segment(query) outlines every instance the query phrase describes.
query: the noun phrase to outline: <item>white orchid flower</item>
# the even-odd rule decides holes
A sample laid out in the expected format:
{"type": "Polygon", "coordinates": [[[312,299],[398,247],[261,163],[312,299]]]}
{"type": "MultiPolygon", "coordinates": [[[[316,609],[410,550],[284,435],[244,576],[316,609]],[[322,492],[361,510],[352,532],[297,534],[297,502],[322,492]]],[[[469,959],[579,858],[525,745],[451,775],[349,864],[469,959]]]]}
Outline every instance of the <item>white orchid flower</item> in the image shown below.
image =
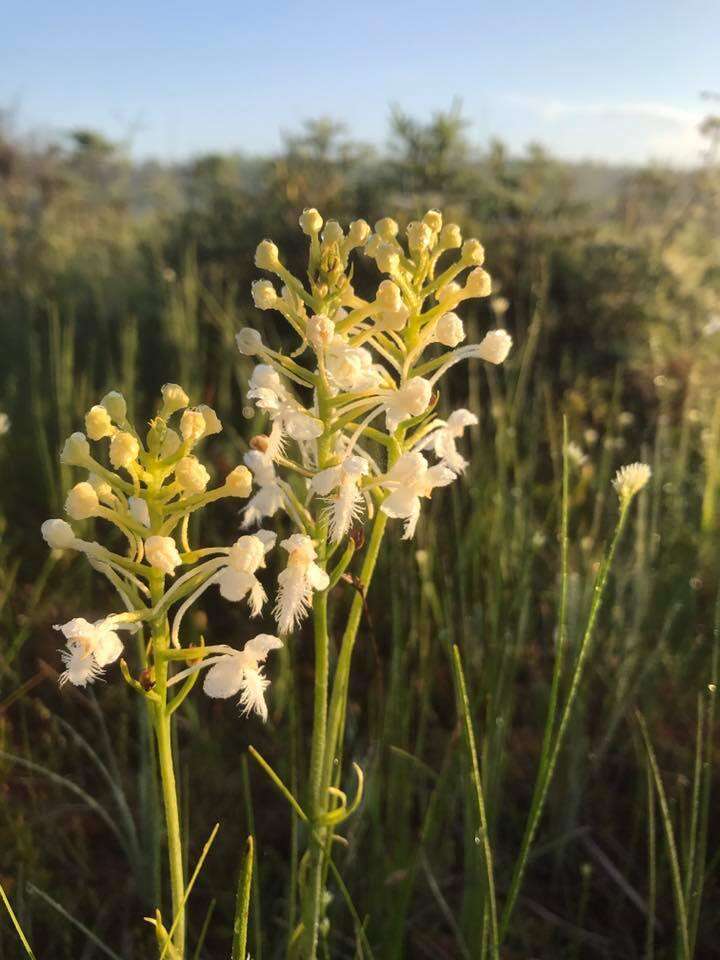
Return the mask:
{"type": "Polygon", "coordinates": [[[278,577],[279,588],[275,608],[275,613],[280,634],[287,634],[306,616],[312,602],[312,594],[314,590],[325,590],[329,584],[329,575],[315,563],[317,555],[310,536],[302,534],[295,534],[281,542],[281,546],[288,552],[289,556],[287,567],[278,577]]]}
{"type": "Polygon", "coordinates": [[[420,452],[410,452],[401,456],[382,481],[380,485],[391,493],[382,503],[381,510],[390,517],[404,519],[406,523],[402,539],[411,539],[414,535],[420,513],[422,497],[429,499],[434,488],[447,485],[456,479],[456,474],[442,463],[429,468],[426,458],[420,452]]]}
{"type": "Polygon", "coordinates": [[[383,405],[386,413],[386,422],[388,431],[393,432],[402,421],[411,417],[419,416],[427,410],[432,397],[432,384],[428,380],[421,377],[413,377],[396,390],[391,392],[385,397],[383,405]]]}
{"type": "Polygon", "coordinates": [[[323,431],[323,422],[310,414],[292,398],[276,370],[268,364],[257,364],[249,382],[248,399],[253,400],[258,408],[266,411],[273,423],[274,441],[274,453],[282,452],[282,436],[286,435],[299,442],[307,441],[319,437],[323,431]]]}
{"type": "Polygon", "coordinates": [[[263,672],[261,665],[266,659],[269,651],[283,647],[282,641],[276,635],[260,634],[247,642],[241,651],[225,654],[215,659],[204,679],[203,690],[209,697],[225,699],[240,693],[240,704],[246,717],[253,710],[265,722],[268,716],[265,694],[270,682],[263,672]]]}
{"type": "Polygon", "coordinates": [[[463,473],[469,464],[459,453],[455,442],[461,438],[468,427],[477,425],[479,421],[476,415],[466,409],[459,409],[451,414],[443,426],[431,432],[421,443],[419,449],[433,449],[436,456],[452,470],[457,474],[463,473]]]}
{"type": "Polygon", "coordinates": [[[259,489],[257,493],[250,499],[243,513],[242,527],[247,528],[262,521],[266,517],[273,517],[284,504],[284,493],[278,480],[272,460],[268,455],[256,450],[252,450],[244,455],[244,463],[251,470],[255,482],[259,489]]]}
{"type": "Polygon", "coordinates": [[[369,464],[365,458],[357,456],[349,456],[340,465],[328,468],[317,473],[310,482],[311,491],[329,499],[328,513],[330,540],[336,544],[346,535],[353,521],[361,516],[364,504],[364,498],[359,486],[360,481],[369,471],[369,464]],[[334,491],[333,495],[329,496],[334,491]]]}
{"type": "Polygon", "coordinates": [[[343,391],[363,391],[372,389],[382,382],[382,375],[374,363],[372,353],[364,347],[353,347],[349,345],[344,337],[336,334],[325,351],[325,365],[328,377],[332,385],[343,391]]]}
{"type": "Polygon", "coordinates": [[[259,530],[253,535],[242,536],[230,548],[228,556],[228,565],[218,573],[217,580],[221,596],[232,602],[241,602],[248,594],[252,617],[258,616],[267,597],[262,585],[255,574],[258,569],[265,567],[265,557],[274,544],[277,536],[273,531],[259,530]]]}
{"type": "Polygon", "coordinates": [[[61,686],[68,682],[76,686],[84,687],[101,676],[106,666],[117,660],[123,649],[123,644],[116,632],[116,625],[104,619],[91,623],[83,618],[75,618],[62,625],[54,625],[54,629],[62,632],[66,639],[66,649],[61,652],[61,658],[66,668],[58,680],[61,686]]]}

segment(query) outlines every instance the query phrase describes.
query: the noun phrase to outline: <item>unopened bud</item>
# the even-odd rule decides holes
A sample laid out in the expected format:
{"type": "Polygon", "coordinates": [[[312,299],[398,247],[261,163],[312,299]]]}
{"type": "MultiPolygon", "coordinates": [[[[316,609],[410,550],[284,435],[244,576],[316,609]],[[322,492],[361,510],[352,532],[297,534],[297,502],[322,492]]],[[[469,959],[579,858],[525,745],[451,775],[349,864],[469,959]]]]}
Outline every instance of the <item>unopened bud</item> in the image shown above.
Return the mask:
{"type": "Polygon", "coordinates": [[[175,412],[185,408],[189,402],[189,397],[180,385],[173,383],[165,383],[161,389],[163,404],[162,415],[166,418],[175,412]]]}
{"type": "Polygon", "coordinates": [[[207,470],[201,462],[194,456],[189,455],[180,459],[175,468],[175,478],[183,490],[187,493],[192,495],[204,492],[210,480],[210,476],[207,470]]]}
{"type": "Polygon", "coordinates": [[[116,391],[110,391],[101,401],[101,406],[105,408],[114,422],[120,424],[125,422],[127,415],[127,404],[122,394],[116,391]]]}
{"type": "Polygon", "coordinates": [[[339,243],[344,239],[344,234],[340,224],[336,221],[330,220],[332,221],[327,221],[322,237],[323,243],[328,245],[339,243]]]}
{"type": "Polygon", "coordinates": [[[65,504],[65,511],[72,519],[79,520],[87,519],[96,515],[100,506],[98,496],[92,485],[86,480],[75,485],[68,493],[65,504]]]}
{"type": "Polygon", "coordinates": [[[61,452],[60,457],[61,463],[69,465],[85,465],[90,458],[90,448],[86,436],[80,432],[75,432],[66,440],[61,452]]]}
{"type": "Polygon", "coordinates": [[[395,247],[385,243],[379,247],[376,255],[376,259],[378,267],[382,272],[393,274],[397,273],[399,269],[399,255],[395,247]]]}
{"type": "Polygon", "coordinates": [[[107,409],[102,405],[94,405],[87,413],[85,419],[86,432],[88,437],[92,440],[97,441],[107,436],[111,436],[114,431],[112,423],[112,419],[107,409]]]}
{"type": "Polygon", "coordinates": [[[448,312],[442,316],[438,322],[435,332],[435,339],[443,345],[451,348],[455,347],[464,340],[466,336],[462,319],[455,312],[448,312]]]}
{"type": "Polygon", "coordinates": [[[439,233],[442,227],[443,219],[440,211],[433,209],[424,214],[423,221],[435,234],[439,233]]]}
{"type": "Polygon", "coordinates": [[[462,247],[462,259],[468,262],[479,266],[484,263],[485,255],[484,247],[478,240],[473,238],[466,241],[462,247]]]}
{"type": "Polygon", "coordinates": [[[255,264],[258,268],[273,271],[280,265],[279,260],[279,252],[277,247],[271,240],[263,240],[256,249],[255,258],[255,264]]]}
{"type": "Polygon", "coordinates": [[[276,290],[272,282],[268,280],[257,280],[252,283],[251,288],[251,293],[255,306],[259,309],[264,310],[273,309],[277,303],[278,297],[276,290]]]}
{"type": "Polygon", "coordinates": [[[245,356],[251,356],[255,355],[262,349],[263,345],[261,334],[256,330],[249,328],[242,328],[236,335],[236,343],[241,354],[245,356]]]}
{"type": "Polygon", "coordinates": [[[205,420],[200,410],[190,410],[184,411],[180,423],[180,431],[184,441],[192,443],[196,443],[205,433],[206,429],[205,420]]]}
{"type": "Polygon", "coordinates": [[[368,224],[365,220],[360,219],[350,223],[348,232],[348,236],[354,246],[359,246],[365,244],[370,236],[371,230],[368,224]]]}
{"type": "Polygon", "coordinates": [[[315,208],[306,208],[301,215],[299,219],[299,224],[303,232],[307,235],[311,235],[319,233],[323,225],[323,218],[315,208]]]}
{"type": "Polygon", "coordinates": [[[244,466],[238,466],[231,471],[228,475],[225,482],[225,487],[231,496],[246,498],[249,494],[252,486],[252,475],[249,469],[244,466]]]}
{"type": "Polygon", "coordinates": [[[375,232],[386,242],[393,240],[397,236],[399,228],[397,222],[391,218],[386,217],[378,221],[375,225],[375,232]]]}
{"type": "Polygon", "coordinates": [[[482,267],[477,267],[467,276],[465,284],[465,292],[475,297],[486,297],[490,295],[492,288],[492,281],[490,276],[482,267]]]}
{"type": "Polygon", "coordinates": [[[136,438],[130,433],[123,431],[119,431],[113,437],[111,441],[109,455],[111,464],[116,468],[126,468],[132,463],[137,460],[140,450],[139,444],[136,438]]]}
{"type": "Polygon", "coordinates": [[[222,423],[214,409],[205,404],[201,404],[197,408],[204,418],[205,424],[205,431],[204,436],[209,436],[217,434],[222,431],[222,423]]]}
{"type": "Polygon", "coordinates": [[[312,316],[308,319],[306,330],[308,341],[316,348],[322,348],[327,347],[334,337],[335,331],[335,324],[328,316],[321,314],[312,316]]]}
{"type": "Polygon", "coordinates": [[[460,227],[456,224],[452,223],[448,223],[441,230],[439,239],[441,246],[445,249],[453,249],[460,248],[462,244],[462,235],[460,227]]]}

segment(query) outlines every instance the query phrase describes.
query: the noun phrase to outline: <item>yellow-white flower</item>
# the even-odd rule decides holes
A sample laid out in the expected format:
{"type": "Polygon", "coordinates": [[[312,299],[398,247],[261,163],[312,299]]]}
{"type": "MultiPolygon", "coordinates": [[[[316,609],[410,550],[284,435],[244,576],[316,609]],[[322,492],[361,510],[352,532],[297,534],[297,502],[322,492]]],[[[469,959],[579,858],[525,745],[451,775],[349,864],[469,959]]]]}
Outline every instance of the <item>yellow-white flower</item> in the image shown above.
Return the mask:
{"type": "Polygon", "coordinates": [[[266,411],[277,428],[277,446],[281,449],[283,434],[301,442],[317,438],[323,433],[323,424],[319,419],[311,415],[292,399],[276,371],[268,364],[257,364],[249,382],[248,399],[253,400],[259,408],[266,411]]]}
{"type": "Polygon", "coordinates": [[[434,339],[441,344],[448,347],[453,348],[457,346],[464,340],[466,336],[462,319],[455,312],[448,312],[441,317],[438,322],[435,330],[434,339]]]}
{"type": "Polygon", "coordinates": [[[238,466],[231,471],[226,478],[225,485],[230,495],[243,498],[248,496],[252,487],[252,475],[246,466],[238,466]]]}
{"type": "Polygon", "coordinates": [[[275,608],[275,614],[280,634],[287,634],[306,616],[312,602],[312,594],[314,590],[325,590],[329,584],[329,575],[315,563],[317,554],[310,536],[302,534],[294,534],[281,542],[281,546],[288,552],[289,556],[287,567],[278,577],[279,588],[275,608]]]}
{"type": "Polygon", "coordinates": [[[456,474],[442,463],[430,468],[425,458],[420,452],[410,452],[401,456],[385,477],[380,485],[390,493],[381,505],[381,510],[390,517],[404,519],[406,523],[402,539],[411,539],[414,535],[421,509],[420,497],[429,498],[436,487],[446,486],[456,478],[456,474]]]}
{"type": "Polygon", "coordinates": [[[235,338],[238,349],[241,354],[245,356],[253,356],[260,352],[263,348],[263,341],[260,333],[252,328],[243,328],[237,333],[235,338]]]}
{"type": "Polygon", "coordinates": [[[163,398],[162,416],[166,419],[173,413],[185,408],[189,402],[189,398],[187,394],[179,384],[173,383],[165,383],[161,389],[161,394],[163,398]]]}
{"type": "Polygon", "coordinates": [[[232,602],[241,602],[248,594],[252,616],[259,616],[267,596],[262,586],[255,574],[258,569],[265,567],[265,556],[275,543],[276,533],[260,529],[253,535],[246,535],[239,538],[230,549],[228,557],[228,565],[218,573],[217,580],[221,596],[232,602]]]}
{"type": "Polygon", "coordinates": [[[128,505],[130,514],[137,522],[146,527],[150,527],[150,517],[148,503],[144,498],[132,496],[128,498],[128,505]]]}
{"type": "Polygon", "coordinates": [[[222,431],[222,423],[215,410],[207,404],[201,404],[196,408],[202,415],[205,422],[205,431],[203,436],[209,436],[217,434],[222,431]]]}
{"type": "Polygon", "coordinates": [[[102,673],[104,668],[119,657],[123,649],[123,644],[112,625],[105,620],[101,620],[91,623],[83,618],[75,618],[65,624],[55,625],[54,629],[62,632],[66,639],[66,648],[61,654],[61,658],[66,668],[59,680],[61,686],[68,682],[82,687],[98,678],[102,673]]]}
{"type": "Polygon", "coordinates": [[[368,474],[369,468],[367,460],[358,456],[349,456],[340,465],[328,468],[317,473],[310,482],[310,490],[324,497],[328,497],[329,534],[332,542],[339,542],[348,531],[353,521],[361,516],[364,504],[363,495],[359,487],[362,477],[368,474]]]}
{"type": "Polygon", "coordinates": [[[105,395],[101,401],[101,406],[105,408],[114,422],[121,425],[125,421],[127,414],[127,404],[125,399],[122,394],[116,391],[111,391],[105,395]]]}
{"type": "Polygon", "coordinates": [[[268,310],[275,307],[279,298],[276,290],[272,282],[268,280],[257,280],[251,284],[251,292],[254,304],[259,310],[268,310]]]}
{"type": "Polygon", "coordinates": [[[225,654],[217,658],[212,658],[214,662],[206,674],[203,685],[204,692],[210,697],[226,699],[239,693],[244,716],[253,711],[265,722],[268,716],[265,694],[270,682],[265,676],[260,665],[264,663],[270,651],[282,647],[282,642],[276,635],[260,634],[247,642],[242,651],[225,654]]]}
{"type": "Polygon", "coordinates": [[[374,364],[371,352],[363,347],[351,347],[343,336],[336,335],[330,343],[325,352],[325,365],[329,381],[335,387],[343,391],[362,391],[374,388],[379,384],[382,378],[380,371],[374,364]]]}
{"type": "Polygon", "coordinates": [[[87,465],[90,458],[90,448],[86,436],[80,432],[74,432],[65,442],[60,455],[60,460],[63,464],[80,466],[87,465]]]}
{"type": "Polygon", "coordinates": [[[406,419],[418,416],[425,412],[430,403],[432,395],[432,385],[427,379],[420,377],[414,377],[386,396],[384,401],[387,429],[391,432],[395,430],[400,423],[406,419]]]}
{"type": "Polygon", "coordinates": [[[644,463],[636,462],[619,468],[612,482],[621,502],[627,502],[646,486],[652,475],[651,467],[644,463]]]}
{"type": "Polygon", "coordinates": [[[181,565],[182,561],[173,537],[154,535],[145,539],[145,556],[149,564],[155,568],[161,570],[164,574],[172,576],[177,566],[181,565]]]}

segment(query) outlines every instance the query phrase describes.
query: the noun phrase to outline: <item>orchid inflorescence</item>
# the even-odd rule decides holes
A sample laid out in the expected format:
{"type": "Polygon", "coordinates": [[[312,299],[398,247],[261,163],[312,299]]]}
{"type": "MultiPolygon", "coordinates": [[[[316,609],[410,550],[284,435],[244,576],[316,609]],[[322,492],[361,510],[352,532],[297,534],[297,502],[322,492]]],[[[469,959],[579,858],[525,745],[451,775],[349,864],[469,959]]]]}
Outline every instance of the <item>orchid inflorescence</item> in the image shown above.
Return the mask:
{"type": "MultiPolygon", "coordinates": [[[[248,600],[252,616],[259,615],[268,596],[256,575],[277,535],[262,528],[240,537],[232,546],[191,549],[187,539],[189,514],[224,496],[249,496],[253,479],[257,489],[242,513],[246,530],[284,510],[296,530],[279,545],[288,553],[286,567],[279,575],[274,611],[279,635],[291,633],[308,613],[314,594],[337,582],[352,558],[358,538],[349,536],[355,524],[379,511],[404,521],[403,539],[414,537],[424,499],[455,480],[468,465],[456,447],[465,430],[478,422],[476,415],[462,408],[443,418],[437,414],[439,380],[456,362],[476,358],[501,364],[512,345],[506,330],[492,329],[479,344],[465,345],[464,323],[454,310],[466,300],[490,296],[491,278],[483,268],[484,249],[477,239],[462,240],[460,229],[433,210],[407,227],[407,246],[400,244],[398,223],[388,217],[377,222],[374,233],[362,219],[351,223],[346,234],[334,220],[324,224],[317,210],[305,210],[299,224],[309,239],[308,288],[283,265],[277,247],[266,239],[256,249],[255,264],[281,279],[281,292],[266,278],[251,285],[255,306],[279,311],[300,340],[291,356],[268,347],[258,331],[247,327],[236,335],[241,354],[259,358],[250,378],[247,396],[270,421],[268,434],[254,437],[243,461],[216,490],[208,490],[210,475],[193,451],[200,440],[222,429],[218,417],[210,407],[188,408],[188,397],[176,383],[163,386],[163,403],[143,443],[127,418],[126,403],[119,393],[110,393],[86,415],[86,434],[72,434],[61,453],[62,462],[87,469],[89,475],[70,490],[65,509],[71,520],[98,518],[117,526],[129,544],[124,556],[78,538],[66,520],[49,520],[42,527],[50,546],[81,551],[115,586],[127,609],[93,624],[79,618],[59,627],[67,639],[62,680],[85,686],[123,651],[117,630],[133,630],[179,603],[169,633],[171,646],[178,648],[181,619],[194,601],[214,583],[227,601],[248,600]],[[359,248],[386,275],[369,300],[355,292],[350,255],[359,248]],[[188,567],[158,599],[151,598],[150,579],[170,577],[188,567]],[[90,454],[90,441],[107,444],[108,467],[90,454]],[[328,568],[333,555],[345,539],[348,544],[334,570],[328,568]],[[177,433],[167,421],[182,410],[177,433]]],[[[169,684],[211,665],[204,687],[214,697],[239,686],[216,682],[243,661],[231,648],[206,648],[189,669],[169,679],[169,684]]],[[[241,699],[264,717],[264,676],[255,684],[251,665],[239,673],[253,682],[256,696],[241,699]]],[[[259,646],[265,653],[273,647],[263,640],[259,646]]]]}
{"type": "MultiPolygon", "coordinates": [[[[171,651],[180,647],[180,630],[184,614],[206,589],[215,584],[224,598],[236,602],[247,599],[253,616],[259,615],[267,598],[256,572],[265,565],[265,555],[275,542],[275,534],[265,530],[241,537],[230,547],[191,548],[188,539],[189,516],[212,502],[228,497],[248,497],[253,479],[247,467],[238,465],[216,489],[209,488],[210,474],[194,451],[204,438],[220,432],[223,427],[213,408],[203,405],[189,409],[189,398],[178,384],[167,384],[162,388],[162,404],[143,441],[127,418],[127,404],[119,392],[109,393],[85,415],[85,433],[75,433],[66,441],[61,454],[62,463],[87,470],[87,477],[74,485],[66,496],[65,511],[72,522],[94,518],[111,524],[122,534],[128,547],[123,554],[79,537],[66,519],[51,519],[42,524],[42,534],[51,548],[79,551],[113,584],[126,609],[93,623],[79,616],[57,627],[67,642],[61,655],[65,668],[59,680],[83,687],[100,677],[107,666],[119,658],[125,649],[118,631],[138,632],[144,624],[168,623],[162,645],[149,644],[142,660],[152,689],[154,656],[172,657],[171,651]],[[91,442],[107,451],[92,453],[91,442]],[[177,431],[169,423],[177,415],[177,431]],[[166,577],[175,581],[166,589],[166,577]]],[[[262,634],[247,643],[243,652],[224,645],[191,650],[210,669],[204,687],[211,696],[229,697],[241,691],[241,706],[267,717],[263,692],[267,684],[260,665],[270,650],[282,645],[278,638],[262,634]]],[[[187,676],[188,670],[168,679],[170,687],[187,676]]],[[[192,676],[201,665],[196,663],[189,670],[192,676]]]]}

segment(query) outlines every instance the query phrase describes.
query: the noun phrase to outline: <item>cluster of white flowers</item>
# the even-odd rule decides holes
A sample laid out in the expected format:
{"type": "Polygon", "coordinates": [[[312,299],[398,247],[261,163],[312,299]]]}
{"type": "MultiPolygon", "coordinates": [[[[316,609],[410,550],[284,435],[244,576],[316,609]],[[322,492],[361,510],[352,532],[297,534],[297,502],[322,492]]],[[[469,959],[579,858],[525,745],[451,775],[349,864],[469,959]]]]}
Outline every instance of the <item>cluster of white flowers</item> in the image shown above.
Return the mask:
{"type": "MultiPolygon", "coordinates": [[[[57,518],[43,522],[42,535],[52,549],[79,551],[112,582],[126,609],[93,623],[79,617],[56,627],[67,641],[61,656],[65,669],[59,681],[83,687],[101,677],[106,667],[119,659],[124,650],[118,631],[122,629],[134,631],[175,609],[168,642],[180,647],[180,627],[185,613],[206,589],[215,583],[224,599],[237,603],[247,598],[252,616],[259,616],[267,597],[256,572],[265,566],[265,556],[275,543],[275,533],[260,530],[238,539],[232,546],[191,549],[186,527],[190,514],[211,502],[226,497],[249,497],[253,475],[246,465],[236,467],[216,489],[209,489],[211,475],[194,451],[202,439],[223,429],[215,410],[205,405],[190,409],[188,396],[178,384],[168,383],[162,389],[162,403],[157,417],[152,421],[144,443],[127,417],[127,405],[121,394],[112,391],[86,413],[84,433],[75,433],[65,442],[61,455],[62,462],[87,471],[86,477],[75,484],[66,495],[65,512],[71,521],[94,519],[110,523],[120,531],[128,544],[124,554],[78,536],[68,520],[57,518]],[[178,414],[177,430],[168,421],[178,414]],[[166,577],[174,580],[166,590],[166,577]]],[[[267,684],[260,665],[269,651],[281,645],[280,639],[263,635],[248,643],[242,653],[227,646],[205,648],[209,655],[190,671],[213,665],[204,687],[209,696],[231,696],[239,692],[241,707],[267,717],[264,694],[267,684]],[[232,674],[233,683],[217,681],[232,674]]],[[[169,679],[170,687],[185,675],[180,672],[169,679]]]]}
{"type": "Polygon", "coordinates": [[[491,278],[483,268],[484,249],[477,239],[463,240],[459,226],[443,223],[442,215],[434,210],[406,226],[406,242],[401,244],[399,224],[389,217],[378,221],[373,231],[364,220],[353,221],[346,231],[311,208],[300,217],[300,227],[309,239],[309,285],[305,285],[284,266],[277,245],[266,239],[257,247],[255,265],[277,277],[280,286],[265,278],[252,284],[253,303],[261,310],[277,310],[299,338],[299,347],[289,355],[267,345],[258,329],[244,328],[236,337],[242,355],[257,358],[246,397],[268,418],[268,434],[256,438],[245,460],[259,488],[244,512],[246,528],[285,509],[299,532],[281,544],[289,553],[288,567],[281,575],[275,611],[281,635],[301,621],[311,604],[313,591],[327,587],[326,563],[355,523],[379,509],[389,517],[404,520],[404,538],[414,537],[423,502],[436,488],[453,482],[468,465],[456,447],[465,430],[479,421],[469,410],[455,410],[445,419],[437,415],[439,380],[457,361],[479,358],[497,365],[505,360],[513,341],[504,329],[492,329],[479,344],[466,345],[464,322],[455,311],[464,301],[491,295],[491,278]],[[359,249],[384,275],[371,298],[364,299],[354,290],[350,254],[359,249]],[[291,484],[293,474],[302,480],[291,484]]]}

